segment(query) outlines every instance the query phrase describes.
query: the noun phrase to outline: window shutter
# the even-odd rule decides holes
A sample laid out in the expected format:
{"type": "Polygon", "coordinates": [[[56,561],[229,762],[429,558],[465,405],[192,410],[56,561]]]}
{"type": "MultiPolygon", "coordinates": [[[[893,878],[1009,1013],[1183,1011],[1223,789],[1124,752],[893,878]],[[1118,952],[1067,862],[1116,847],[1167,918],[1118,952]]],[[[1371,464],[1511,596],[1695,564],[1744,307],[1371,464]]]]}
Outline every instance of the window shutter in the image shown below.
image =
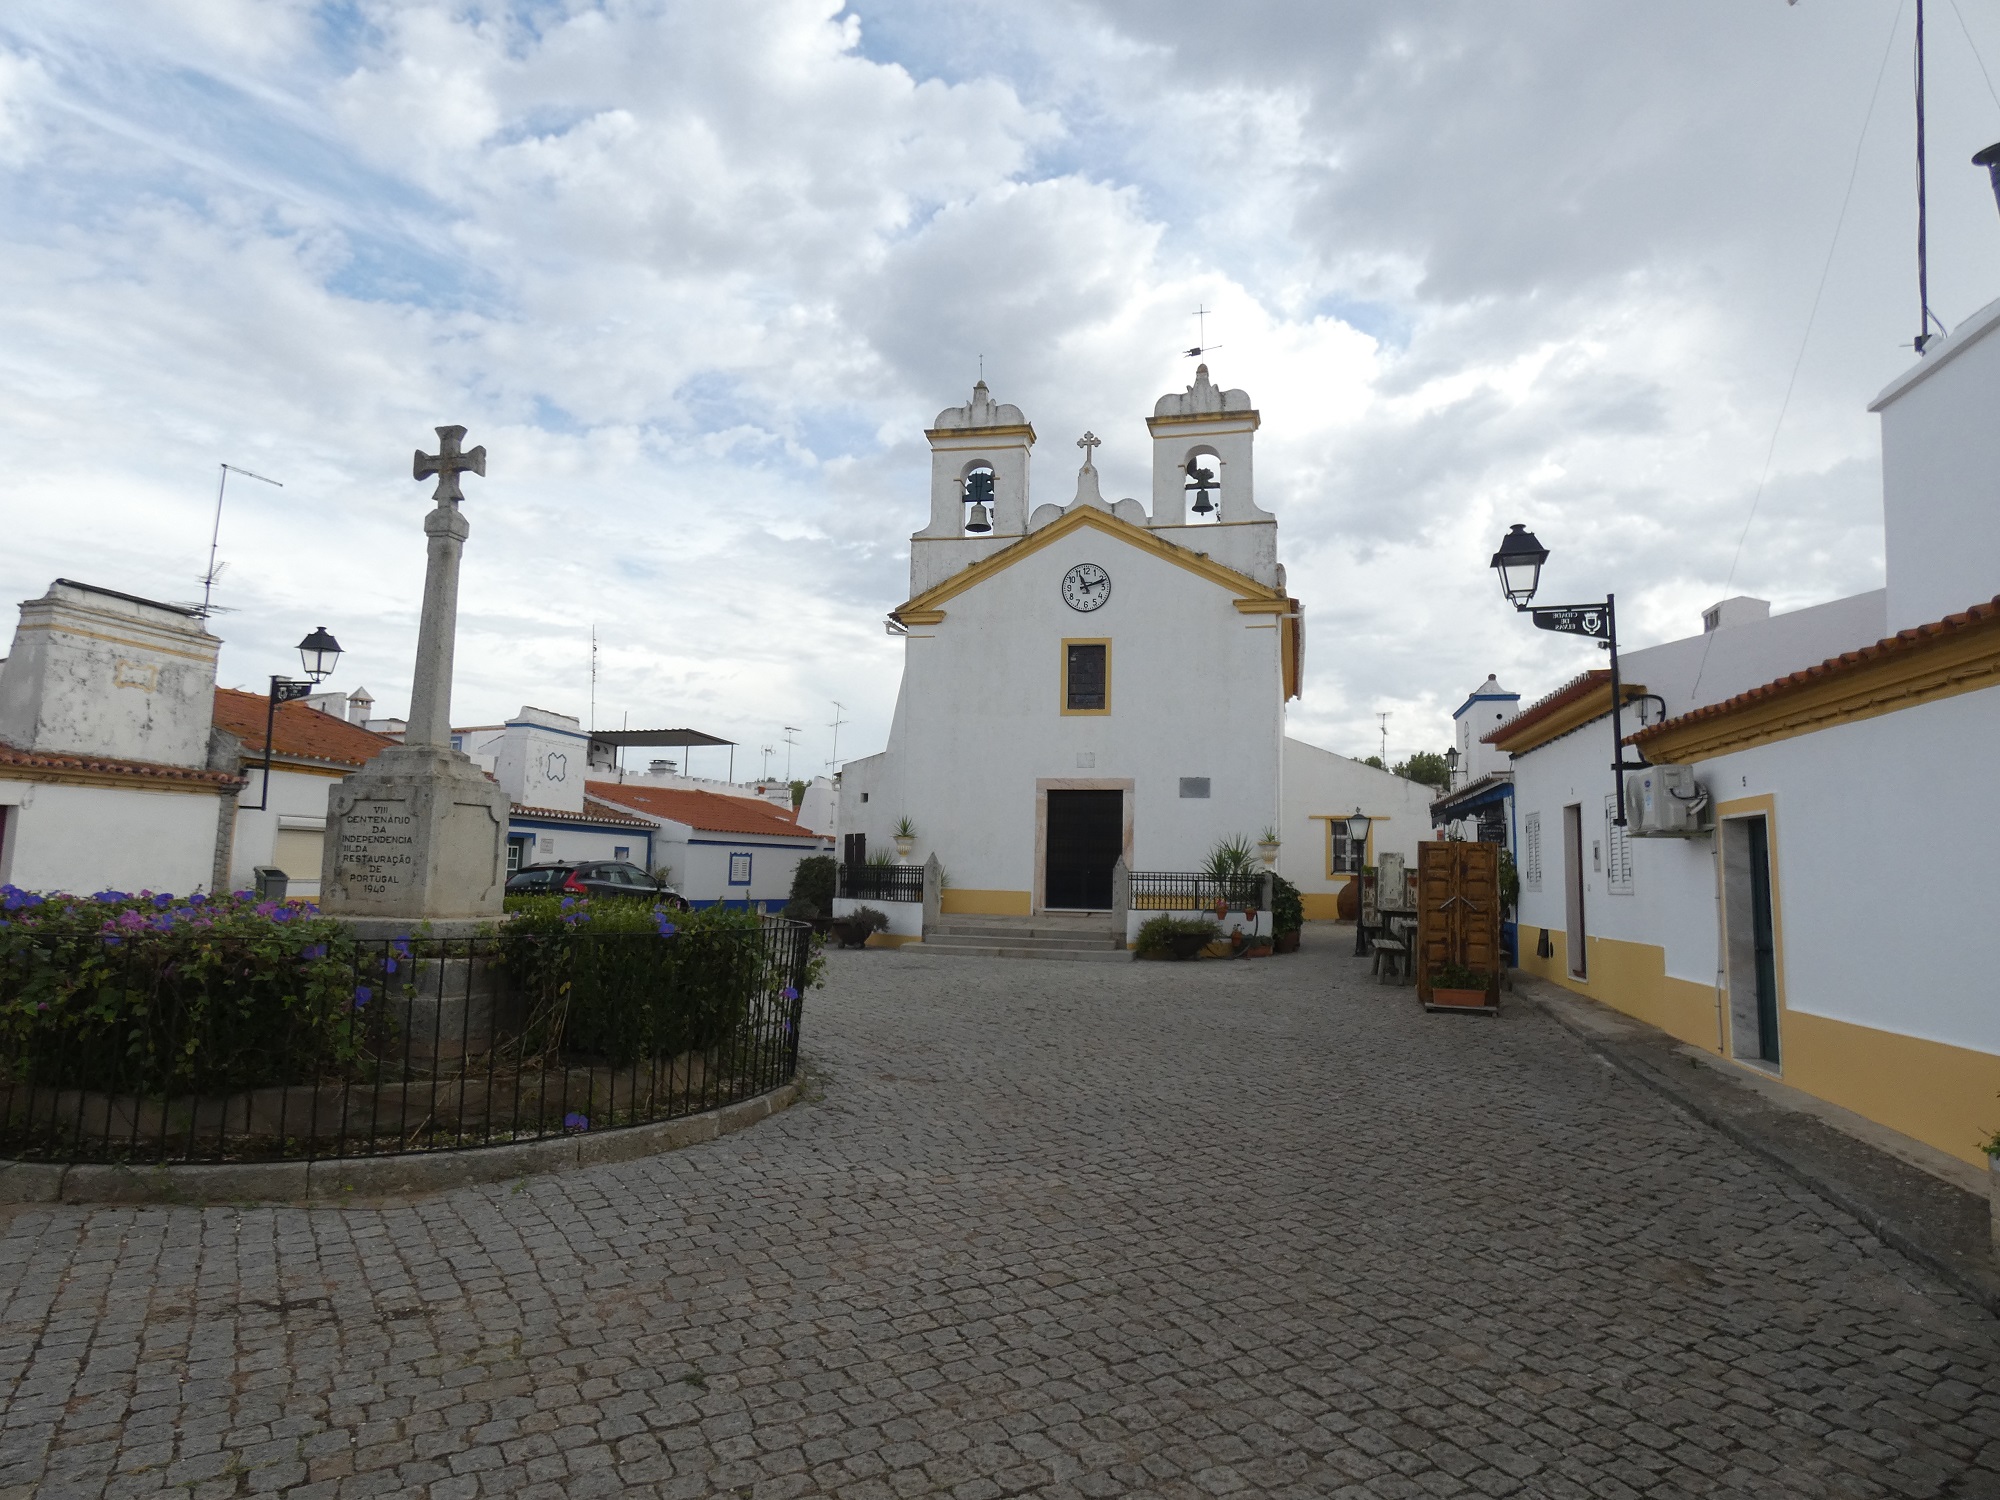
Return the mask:
{"type": "Polygon", "coordinates": [[[1606,869],[1607,893],[1613,895],[1631,895],[1633,891],[1633,867],[1630,828],[1616,825],[1617,799],[1615,793],[1606,797],[1605,808],[1606,830],[1606,869]]]}
{"type": "Polygon", "coordinates": [[[1527,814],[1523,820],[1522,881],[1527,889],[1539,892],[1542,888],[1542,852],[1541,821],[1539,812],[1527,814]]]}

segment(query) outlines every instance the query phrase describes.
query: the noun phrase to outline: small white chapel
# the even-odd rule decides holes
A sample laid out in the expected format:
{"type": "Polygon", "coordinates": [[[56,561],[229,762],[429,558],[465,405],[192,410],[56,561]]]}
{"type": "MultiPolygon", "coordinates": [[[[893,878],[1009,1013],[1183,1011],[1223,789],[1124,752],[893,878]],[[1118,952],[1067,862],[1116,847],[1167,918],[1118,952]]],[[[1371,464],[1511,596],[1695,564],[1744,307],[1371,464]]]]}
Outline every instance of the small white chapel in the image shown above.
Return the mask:
{"type": "Polygon", "coordinates": [[[1260,417],[1245,390],[1216,388],[1204,364],[1187,390],[1162,396],[1147,424],[1153,462],[1151,503],[1103,497],[1093,455],[1101,440],[1086,432],[1072,497],[1036,505],[1029,485],[1035,430],[1017,406],[994,401],[982,380],[967,404],[942,411],[926,434],[933,455],[929,521],[910,543],[910,597],[888,613],[888,629],[905,640],[905,667],[886,749],[842,766],[839,794],[840,859],[857,865],[904,830],[911,863],[935,856],[945,872],[942,912],[1001,917],[1110,910],[1114,864],[1142,872],[1196,872],[1219,841],[1280,836],[1278,871],[1301,888],[1308,918],[1329,918],[1356,865],[1393,851],[1411,860],[1430,831],[1430,788],[1286,736],[1287,703],[1300,695],[1305,643],[1303,608],[1288,592],[1274,515],[1257,504],[1252,454],[1260,417]],[[1346,818],[1358,808],[1372,818],[1366,849],[1349,849],[1346,818]]]}

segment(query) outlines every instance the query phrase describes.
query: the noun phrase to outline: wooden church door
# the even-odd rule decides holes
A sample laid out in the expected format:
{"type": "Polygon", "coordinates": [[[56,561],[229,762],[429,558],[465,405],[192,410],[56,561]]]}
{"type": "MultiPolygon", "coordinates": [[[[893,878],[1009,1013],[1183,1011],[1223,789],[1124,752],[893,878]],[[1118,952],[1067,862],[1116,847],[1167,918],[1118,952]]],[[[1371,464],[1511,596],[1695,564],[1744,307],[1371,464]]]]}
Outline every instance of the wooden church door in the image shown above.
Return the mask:
{"type": "Polygon", "coordinates": [[[1112,875],[1123,848],[1123,792],[1116,790],[1052,790],[1047,793],[1046,853],[1043,905],[1049,909],[1109,911],[1112,904],[1112,875]]]}

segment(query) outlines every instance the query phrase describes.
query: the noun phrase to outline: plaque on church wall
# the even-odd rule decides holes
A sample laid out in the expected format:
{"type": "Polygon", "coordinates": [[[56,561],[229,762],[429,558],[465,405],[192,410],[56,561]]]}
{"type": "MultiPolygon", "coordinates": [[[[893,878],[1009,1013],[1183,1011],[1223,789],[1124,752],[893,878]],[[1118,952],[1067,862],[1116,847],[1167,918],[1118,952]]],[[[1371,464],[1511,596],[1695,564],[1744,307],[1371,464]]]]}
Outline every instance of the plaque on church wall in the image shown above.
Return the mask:
{"type": "Polygon", "coordinates": [[[1179,796],[1184,799],[1206,799],[1211,797],[1211,777],[1181,777],[1179,783],[1179,796]]]}

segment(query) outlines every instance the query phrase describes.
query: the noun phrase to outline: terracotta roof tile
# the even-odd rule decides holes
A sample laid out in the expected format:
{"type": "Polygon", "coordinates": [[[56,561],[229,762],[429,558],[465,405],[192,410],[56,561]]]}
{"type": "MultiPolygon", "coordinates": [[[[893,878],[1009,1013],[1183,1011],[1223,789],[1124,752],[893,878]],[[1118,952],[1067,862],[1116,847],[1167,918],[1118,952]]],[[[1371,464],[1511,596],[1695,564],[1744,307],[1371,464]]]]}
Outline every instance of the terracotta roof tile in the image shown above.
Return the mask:
{"type": "Polygon", "coordinates": [[[83,773],[99,776],[129,777],[133,779],[211,784],[220,787],[240,785],[243,779],[231,772],[95,756],[25,751],[0,745],[0,768],[13,767],[32,772],[83,773]]]}
{"type": "Polygon", "coordinates": [[[1609,669],[1592,669],[1581,674],[1552,693],[1532,704],[1481,737],[1482,742],[1498,744],[1503,738],[1509,738],[1585,696],[1598,687],[1609,683],[1609,669]]]}
{"type": "Polygon", "coordinates": [[[793,815],[761,800],[696,790],[590,780],[586,785],[591,796],[601,801],[688,825],[701,831],[821,839],[827,838],[799,825],[793,815]]]}
{"type": "Polygon", "coordinates": [[[510,812],[515,815],[583,825],[604,825],[648,829],[655,826],[648,821],[638,818],[602,803],[586,798],[583,810],[552,809],[517,803],[510,803],[510,812]]]}
{"type": "Polygon", "coordinates": [[[1971,630],[2000,626],[2000,596],[1934,622],[1904,630],[1867,647],[1844,653],[1713,704],[1700,707],[1627,736],[1627,743],[1639,744],[1689,726],[1724,717],[1754,705],[1763,704],[1926,647],[1939,640],[1971,630]]]}
{"type": "MultiPolygon", "coordinates": [[[[276,713],[273,754],[351,766],[363,765],[394,740],[315,709],[303,702],[279,704],[276,713]]],[[[242,741],[245,756],[263,756],[265,746],[265,727],[269,703],[268,696],[219,687],[215,692],[214,723],[242,741]]]]}

